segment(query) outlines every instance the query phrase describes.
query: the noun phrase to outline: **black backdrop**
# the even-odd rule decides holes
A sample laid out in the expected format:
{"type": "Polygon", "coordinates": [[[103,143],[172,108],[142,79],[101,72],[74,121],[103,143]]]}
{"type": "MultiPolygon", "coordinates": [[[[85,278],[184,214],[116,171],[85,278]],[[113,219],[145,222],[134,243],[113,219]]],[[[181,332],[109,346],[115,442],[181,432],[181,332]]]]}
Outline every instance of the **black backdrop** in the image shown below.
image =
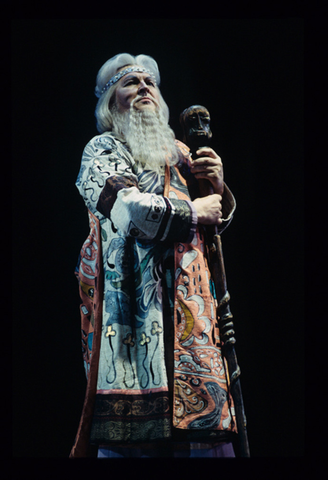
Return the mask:
{"type": "Polygon", "coordinates": [[[146,53],[158,60],[162,79],[161,91],[170,109],[170,123],[180,140],[179,114],[185,108],[196,103],[207,106],[212,116],[213,146],[223,159],[226,181],[236,198],[237,208],[233,222],[222,236],[228,284],[236,330],[237,354],[242,373],[241,379],[247,418],[251,454],[256,457],[301,456],[304,452],[304,375],[303,224],[303,20],[295,18],[270,19],[196,19],[13,20],[11,24],[12,117],[13,247],[13,457],[67,457],[74,440],[82,407],[86,385],[83,368],[80,341],[79,299],[74,270],[80,248],[88,232],[86,210],[74,184],[78,172],[82,150],[90,138],[96,134],[94,115],[96,99],[93,94],[97,71],[107,59],[119,52],[146,53]]]}

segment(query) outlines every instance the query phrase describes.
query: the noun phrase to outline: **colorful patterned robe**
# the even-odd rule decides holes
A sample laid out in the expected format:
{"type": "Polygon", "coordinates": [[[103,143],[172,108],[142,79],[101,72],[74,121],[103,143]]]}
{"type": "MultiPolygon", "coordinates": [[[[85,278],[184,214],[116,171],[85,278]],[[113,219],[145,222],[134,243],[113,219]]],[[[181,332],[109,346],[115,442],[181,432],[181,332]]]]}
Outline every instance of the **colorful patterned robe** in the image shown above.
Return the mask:
{"type": "MultiPolygon", "coordinates": [[[[84,149],[81,166],[76,185],[88,209],[90,232],[82,247],[76,271],[81,297],[81,324],[83,357],[87,379],[86,395],[76,440],[71,452],[72,457],[85,456],[88,443],[114,445],[146,443],[173,438],[193,440],[202,438],[223,439],[227,432],[236,432],[233,401],[229,392],[229,379],[225,361],[222,357],[216,311],[217,305],[212,287],[202,226],[197,225],[197,216],[191,201],[197,194],[197,183],[190,171],[189,149],[177,140],[180,152],[179,164],[170,168],[169,194],[164,196],[164,175],[144,170],[135,163],[124,140],[108,131],[93,138],[84,149]]],[[[230,223],[235,206],[233,195],[225,184],[221,231],[230,223]]]]}

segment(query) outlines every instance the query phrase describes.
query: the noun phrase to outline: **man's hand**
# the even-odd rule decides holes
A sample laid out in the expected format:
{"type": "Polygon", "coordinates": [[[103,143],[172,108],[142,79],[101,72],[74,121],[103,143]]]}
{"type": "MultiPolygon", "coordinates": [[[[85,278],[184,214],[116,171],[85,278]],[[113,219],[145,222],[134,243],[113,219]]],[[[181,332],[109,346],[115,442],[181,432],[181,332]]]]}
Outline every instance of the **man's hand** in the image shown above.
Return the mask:
{"type": "Polygon", "coordinates": [[[201,156],[191,161],[191,171],[197,179],[206,179],[210,181],[213,187],[215,193],[222,195],[224,190],[223,169],[223,165],[221,159],[214,150],[209,147],[201,147],[196,153],[201,156]]]}
{"type": "Polygon", "coordinates": [[[193,202],[198,218],[198,223],[206,225],[218,225],[222,223],[222,207],[221,202],[222,198],[221,195],[216,194],[212,194],[205,197],[195,199],[193,202]]]}

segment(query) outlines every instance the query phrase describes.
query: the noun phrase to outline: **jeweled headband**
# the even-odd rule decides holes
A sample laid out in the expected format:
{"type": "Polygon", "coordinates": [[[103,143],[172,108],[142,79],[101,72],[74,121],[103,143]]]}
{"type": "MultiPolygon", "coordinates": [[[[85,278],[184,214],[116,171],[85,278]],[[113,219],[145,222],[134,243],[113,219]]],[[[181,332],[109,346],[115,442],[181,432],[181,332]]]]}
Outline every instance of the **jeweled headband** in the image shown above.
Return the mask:
{"type": "Polygon", "coordinates": [[[111,78],[105,85],[101,91],[101,95],[102,94],[106,91],[119,80],[125,75],[131,72],[135,72],[146,73],[150,74],[156,84],[156,79],[154,73],[147,69],[136,66],[134,67],[129,67],[125,69],[122,70],[111,78]]]}

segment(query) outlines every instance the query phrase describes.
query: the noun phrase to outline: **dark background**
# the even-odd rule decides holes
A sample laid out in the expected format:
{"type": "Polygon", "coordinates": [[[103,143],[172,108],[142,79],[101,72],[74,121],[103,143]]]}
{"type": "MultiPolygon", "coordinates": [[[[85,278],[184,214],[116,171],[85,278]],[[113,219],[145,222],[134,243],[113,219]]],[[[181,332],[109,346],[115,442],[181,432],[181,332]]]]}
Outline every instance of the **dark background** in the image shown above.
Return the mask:
{"type": "Polygon", "coordinates": [[[12,119],[13,237],[13,457],[68,457],[77,429],[83,403],[86,383],[83,368],[80,339],[79,297],[74,271],[80,248],[88,233],[87,212],[74,184],[79,170],[81,155],[85,145],[96,133],[94,114],[96,99],[93,93],[97,71],[108,58],[121,52],[150,54],[158,61],[161,75],[161,91],[170,109],[170,124],[180,140],[179,114],[185,108],[195,103],[205,105],[211,113],[214,148],[223,159],[226,181],[237,201],[237,209],[232,223],[222,236],[228,285],[237,338],[236,350],[242,373],[241,381],[247,418],[251,455],[255,457],[295,457],[304,455],[304,333],[303,190],[304,186],[303,137],[303,20],[298,18],[244,19],[174,19],[38,20],[16,19],[11,22],[12,119]]]}

